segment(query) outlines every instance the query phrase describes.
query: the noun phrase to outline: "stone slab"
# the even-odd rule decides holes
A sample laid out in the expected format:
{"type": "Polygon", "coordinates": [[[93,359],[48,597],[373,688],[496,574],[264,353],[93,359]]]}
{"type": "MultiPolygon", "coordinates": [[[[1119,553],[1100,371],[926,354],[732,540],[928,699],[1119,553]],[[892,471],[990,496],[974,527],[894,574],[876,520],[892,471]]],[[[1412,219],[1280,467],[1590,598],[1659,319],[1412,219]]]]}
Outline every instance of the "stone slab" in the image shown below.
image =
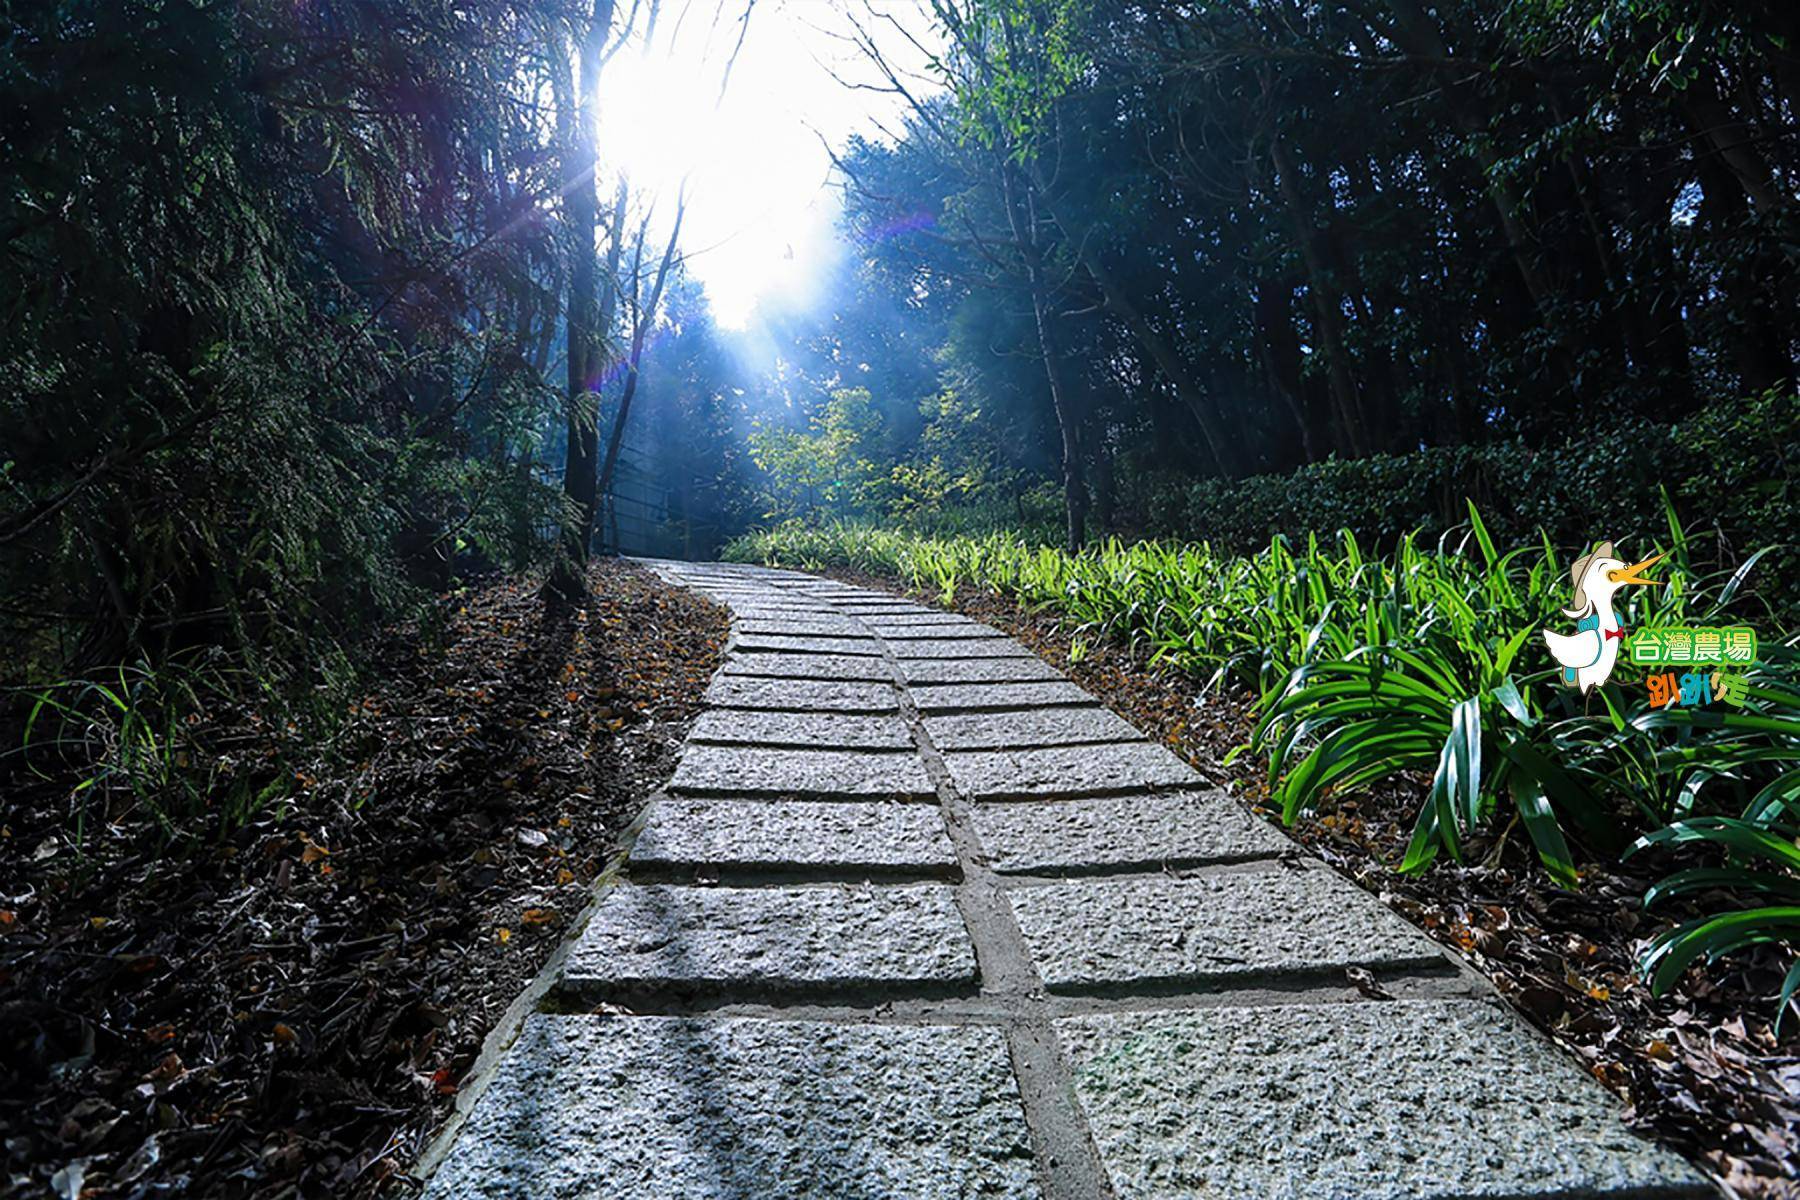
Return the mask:
{"type": "Polygon", "coordinates": [[[970,618],[954,613],[925,609],[914,612],[870,614],[863,618],[873,625],[902,627],[913,626],[973,624],[970,618]]]}
{"type": "Polygon", "coordinates": [[[908,684],[989,683],[1006,683],[1061,679],[1061,674],[1041,659],[1032,656],[1007,658],[950,660],[942,659],[919,659],[903,661],[900,666],[908,684]]]}
{"type": "Polygon", "coordinates": [[[1076,743],[1142,740],[1142,734],[1122,718],[1107,709],[1094,707],[1031,710],[1011,712],[959,714],[926,718],[925,727],[933,743],[942,751],[1025,748],[1076,743]]]}
{"type": "Polygon", "coordinates": [[[949,885],[832,885],[754,888],[632,884],[616,887],[607,895],[565,961],[563,984],[584,995],[659,992],[764,992],[781,996],[814,995],[880,987],[936,994],[973,988],[977,974],[972,946],[949,885]]]}
{"type": "Polygon", "coordinates": [[[876,1197],[981,1197],[985,1200],[1037,1200],[1029,1135],[1004,1036],[993,1027],[891,1026],[739,1018],[534,1016],[530,1018],[425,1194],[433,1200],[672,1200],[871,1200],[876,1197]]]}
{"type": "Polygon", "coordinates": [[[826,867],[852,878],[860,871],[953,873],[957,860],[937,806],[920,804],[688,799],[668,796],[653,803],[629,854],[631,866],[686,870],[726,867],[775,870],[818,870],[826,867]]]}
{"type": "Polygon", "coordinates": [[[997,658],[1023,658],[1032,656],[1032,651],[1010,638],[993,637],[989,638],[932,638],[895,640],[891,648],[896,658],[906,660],[997,658]]]}
{"type": "Polygon", "coordinates": [[[853,655],[809,654],[759,652],[730,654],[722,669],[724,674],[775,678],[868,681],[892,680],[892,671],[883,660],[853,655]]]}
{"type": "Polygon", "coordinates": [[[784,620],[828,619],[844,615],[833,609],[817,606],[756,602],[752,603],[728,603],[736,617],[744,619],[771,619],[784,620]]]}
{"type": "Polygon", "coordinates": [[[833,606],[835,611],[870,621],[886,621],[894,618],[933,614],[933,610],[920,607],[877,606],[846,604],[839,603],[833,606]]]}
{"type": "Polygon", "coordinates": [[[840,592],[825,592],[796,589],[786,593],[796,601],[818,604],[835,609],[847,603],[854,603],[855,596],[840,592]]]}
{"type": "Polygon", "coordinates": [[[834,654],[871,657],[883,654],[881,643],[872,636],[839,636],[808,634],[785,634],[739,633],[733,638],[732,649],[749,653],[764,652],[815,654],[834,654]]]}
{"type": "Polygon", "coordinates": [[[1326,870],[1279,867],[1188,877],[1159,876],[1066,881],[1008,891],[1020,927],[1047,986],[1056,991],[1082,993],[1124,985],[1209,985],[1284,974],[1338,972],[1349,966],[1398,967],[1442,964],[1443,958],[1432,942],[1377,900],[1326,870]]]}
{"type": "Polygon", "coordinates": [[[1291,841],[1224,795],[1216,792],[976,806],[972,821],[992,867],[1001,873],[1070,874],[1129,869],[1153,870],[1274,857],[1295,849],[1291,841]]]}
{"type": "Polygon", "coordinates": [[[843,616],[830,606],[781,600],[729,601],[729,605],[737,614],[747,616],[754,615],[785,616],[797,618],[843,616]]]}
{"type": "Polygon", "coordinates": [[[889,712],[898,709],[898,691],[889,684],[788,679],[774,679],[746,676],[721,675],[714,678],[702,697],[708,705],[727,707],[865,713],[889,712]]]}
{"type": "Polygon", "coordinates": [[[958,789],[973,800],[1002,800],[1057,796],[1079,796],[1113,792],[1196,787],[1204,783],[1196,773],[1169,750],[1145,741],[1081,747],[1053,747],[1036,749],[946,752],[943,758],[958,789]]]}
{"type": "Polygon", "coordinates": [[[897,653],[901,644],[914,640],[948,641],[953,640],[964,642],[985,639],[1000,639],[1007,636],[989,626],[971,621],[909,625],[893,625],[874,621],[866,625],[883,639],[894,644],[897,653]]]}
{"type": "Polygon", "coordinates": [[[843,596],[834,598],[833,603],[843,611],[876,615],[930,613],[943,611],[903,598],[883,596],[879,594],[868,593],[858,596],[843,596]]]}
{"type": "Polygon", "coordinates": [[[1621,1120],[1618,1103],[1565,1056],[1490,1003],[1477,1000],[1432,1001],[1213,1009],[1175,1013],[1136,1013],[1058,1021],[1057,1031],[1070,1056],[1076,1091],[1119,1200],[1201,1196],[1221,1200],[1448,1200],[1453,1197],[1712,1196],[1698,1173],[1680,1159],[1632,1135],[1621,1120]]]}
{"type": "Polygon", "coordinates": [[[734,632],[741,635],[867,637],[871,631],[865,626],[849,618],[825,616],[800,619],[742,618],[735,623],[734,632]]]}
{"type": "Polygon", "coordinates": [[[771,710],[733,710],[711,709],[701,714],[688,734],[691,742],[780,746],[825,749],[910,749],[913,745],[910,732],[897,715],[787,712],[771,710]]]}
{"type": "Polygon", "coordinates": [[[910,687],[907,692],[915,705],[923,712],[990,711],[1061,705],[1094,705],[1094,697],[1067,680],[1010,684],[956,684],[910,687]]]}
{"type": "Polygon", "coordinates": [[[672,791],[716,795],[778,797],[892,797],[906,799],[936,799],[936,791],[917,753],[859,750],[788,749],[764,747],[691,744],[685,748],[669,786],[672,791]]]}

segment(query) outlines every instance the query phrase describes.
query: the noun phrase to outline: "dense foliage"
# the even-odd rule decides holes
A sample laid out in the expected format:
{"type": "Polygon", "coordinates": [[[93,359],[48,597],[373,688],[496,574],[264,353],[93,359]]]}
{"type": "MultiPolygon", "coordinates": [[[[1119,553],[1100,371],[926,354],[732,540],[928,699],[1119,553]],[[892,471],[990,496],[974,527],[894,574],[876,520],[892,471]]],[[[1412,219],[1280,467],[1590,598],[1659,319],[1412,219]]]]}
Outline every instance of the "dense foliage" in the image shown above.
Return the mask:
{"type": "Polygon", "coordinates": [[[62,3],[14,11],[0,96],[7,177],[1,329],[0,586],[18,650],[7,672],[33,679],[222,642],[275,666],[315,670],[326,647],[398,608],[413,585],[444,582],[458,546],[471,543],[502,564],[531,553],[520,532],[547,515],[546,495],[523,470],[543,396],[525,349],[545,302],[531,280],[547,249],[532,190],[543,183],[507,98],[534,33],[509,6],[336,6],[62,3]],[[485,155],[516,164],[503,178],[478,170],[485,155]]]}
{"type": "MultiPolygon", "coordinates": [[[[804,381],[789,427],[803,433],[846,387],[868,389],[864,459],[885,485],[860,491],[852,506],[869,518],[1008,507],[1046,480],[1065,494],[1075,528],[1206,537],[1243,549],[1271,529],[1355,527],[1389,539],[1399,527],[1459,520],[1461,491],[1423,496],[1427,479],[1481,477],[1477,493],[1495,514],[1561,467],[1593,465],[1590,491],[1695,467],[1662,454],[1663,431],[1705,402],[1759,393],[1793,378],[1796,309],[1793,96],[1800,70],[1790,7],[1619,2],[1322,4],[936,0],[949,96],[925,97],[897,70],[892,83],[918,102],[898,142],[858,144],[845,157],[847,221],[859,254],[842,285],[850,298],[793,358],[804,381]],[[1344,480],[1344,509],[1282,516],[1276,479],[1254,481],[1241,515],[1235,481],[1304,467],[1301,503],[1330,509],[1318,481],[1344,480]],[[1393,526],[1354,510],[1394,472],[1410,478],[1393,526]],[[900,477],[943,481],[947,486],[892,488],[900,477]],[[1422,449],[1426,480],[1410,477],[1422,449]]],[[[1519,519],[1557,529],[1598,498],[1579,490],[1586,472],[1563,471],[1552,497],[1519,519]]],[[[773,461],[777,512],[793,512],[797,481],[773,461]]],[[[1776,441],[1749,424],[1718,465],[1776,441]]],[[[809,504],[834,515],[851,503],[842,489],[809,504]]]]}
{"type": "MultiPolygon", "coordinates": [[[[0,313],[0,681],[7,768],[78,772],[77,825],[93,799],[153,813],[166,828],[233,824],[292,781],[290,753],[329,736],[372,630],[422,610],[423,599],[479,572],[557,563],[564,595],[584,588],[579,570],[627,421],[647,334],[659,327],[666,370],[650,398],[667,424],[711,420],[724,387],[703,299],[644,215],[652,205],[613,164],[593,164],[593,72],[646,17],[605,3],[526,0],[286,5],[70,1],[12,9],[0,62],[0,313]],[[230,712],[261,721],[269,736],[252,748],[212,744],[198,730],[230,712]],[[605,175],[612,204],[583,209],[568,181],[605,175]],[[564,472],[573,445],[586,465],[564,472]]],[[[717,437],[687,439],[689,452],[726,456],[717,437]]]]}
{"type": "MultiPolygon", "coordinates": [[[[1466,502],[1475,501],[1496,540],[1509,544],[1536,540],[1542,530],[1557,544],[1578,545],[1597,530],[1622,539],[1661,532],[1661,495],[1667,492],[1690,519],[1690,534],[1717,535],[1727,552],[1746,553],[1800,525],[1800,398],[1772,391],[1754,399],[1718,402],[1675,424],[1628,417],[1612,424],[1605,439],[1577,437],[1536,447],[1520,438],[1316,463],[1288,473],[1229,481],[1209,480],[1145,497],[1152,528],[1164,535],[1204,538],[1218,548],[1252,553],[1277,532],[1295,539],[1349,528],[1365,541],[1387,545],[1405,530],[1422,530],[1434,536],[1468,520],[1466,502]]],[[[1785,547],[1761,577],[1774,582],[1788,577],[1783,564],[1797,562],[1785,547]]],[[[1719,548],[1701,543],[1694,552],[1713,557],[1719,548]]]]}

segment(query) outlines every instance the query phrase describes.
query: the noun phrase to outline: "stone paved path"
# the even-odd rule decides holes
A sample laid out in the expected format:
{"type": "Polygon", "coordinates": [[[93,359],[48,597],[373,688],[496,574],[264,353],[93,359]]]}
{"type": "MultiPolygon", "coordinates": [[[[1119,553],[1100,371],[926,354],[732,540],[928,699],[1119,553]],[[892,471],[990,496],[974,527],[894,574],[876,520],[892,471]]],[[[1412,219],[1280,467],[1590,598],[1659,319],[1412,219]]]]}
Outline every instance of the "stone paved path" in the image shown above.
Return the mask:
{"type": "Polygon", "coordinates": [[[1500,1005],[1484,984],[1384,906],[1331,873],[1010,639],[969,619],[827,580],[761,568],[657,563],[660,572],[731,607],[735,640],[674,777],[637,825],[625,880],[605,894],[563,965],[553,1008],[530,1017],[429,1186],[430,1197],[686,1198],[1197,1197],[1243,1198],[1668,1197],[1712,1194],[1691,1167],[1626,1132],[1613,1097],[1500,1005]],[[1369,970],[1392,1000],[1369,999],[1345,971],[1369,970]]]}

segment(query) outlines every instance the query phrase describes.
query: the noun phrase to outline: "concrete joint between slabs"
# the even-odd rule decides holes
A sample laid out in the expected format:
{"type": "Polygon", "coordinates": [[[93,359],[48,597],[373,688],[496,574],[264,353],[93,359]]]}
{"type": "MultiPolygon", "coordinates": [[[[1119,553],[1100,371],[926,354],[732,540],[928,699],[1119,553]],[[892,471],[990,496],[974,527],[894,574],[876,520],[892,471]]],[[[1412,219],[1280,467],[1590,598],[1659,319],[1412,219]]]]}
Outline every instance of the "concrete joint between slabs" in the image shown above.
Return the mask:
{"type": "MultiPolygon", "coordinates": [[[[890,987],[846,986],[808,996],[740,986],[728,992],[641,990],[629,996],[615,992],[600,998],[587,989],[558,986],[535,1009],[561,1014],[696,1015],[748,1016],[774,1020],[807,1019],[849,1024],[992,1025],[1008,1029],[1042,1019],[1041,1014],[1023,1014],[1017,998],[960,987],[946,988],[943,995],[897,995],[890,987]]],[[[1046,994],[1038,998],[1044,1014],[1053,1019],[1130,1012],[1168,1012],[1305,1005],[1366,1004],[1391,1000],[1476,999],[1497,1003],[1490,990],[1443,963],[1423,968],[1375,967],[1368,980],[1385,995],[1378,1002],[1340,970],[1293,972],[1237,981],[1225,988],[1133,986],[1076,995],[1046,994]]],[[[747,878],[737,887],[767,881],[747,878]]]]}
{"type": "Polygon", "coordinates": [[[968,808],[906,687],[906,666],[884,639],[884,657],[901,697],[901,716],[911,732],[928,776],[936,786],[946,827],[963,875],[953,891],[974,947],[982,996],[1004,1000],[1013,1013],[1006,1036],[1033,1149],[1037,1183],[1045,1200],[1112,1200],[1115,1194],[1092,1133],[1075,1098],[1073,1078],[1058,1038],[1046,993],[999,877],[989,867],[968,808]]]}

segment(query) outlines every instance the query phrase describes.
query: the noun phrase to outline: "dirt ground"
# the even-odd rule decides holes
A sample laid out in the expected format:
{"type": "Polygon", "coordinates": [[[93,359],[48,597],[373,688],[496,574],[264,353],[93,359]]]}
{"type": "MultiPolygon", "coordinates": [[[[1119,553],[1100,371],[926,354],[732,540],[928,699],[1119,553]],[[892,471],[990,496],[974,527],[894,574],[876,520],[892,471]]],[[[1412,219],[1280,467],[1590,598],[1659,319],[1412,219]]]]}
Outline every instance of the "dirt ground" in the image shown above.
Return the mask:
{"type": "MultiPolygon", "coordinates": [[[[14,779],[0,830],[0,1048],[9,1078],[0,1092],[7,1194],[62,1197],[293,1197],[409,1194],[405,1170],[448,1109],[487,1032],[549,955],[647,793],[665,780],[728,633],[724,612],[630,564],[599,562],[586,608],[549,614],[530,580],[496,580],[443,599],[442,632],[394,629],[372,651],[370,690],[355,701],[328,749],[297,769],[294,792],[227,837],[166,846],[136,811],[86,831],[78,854],[68,822],[68,780],[14,779]]],[[[207,729],[194,735],[204,745],[255,741],[256,730],[207,729]]]]}

